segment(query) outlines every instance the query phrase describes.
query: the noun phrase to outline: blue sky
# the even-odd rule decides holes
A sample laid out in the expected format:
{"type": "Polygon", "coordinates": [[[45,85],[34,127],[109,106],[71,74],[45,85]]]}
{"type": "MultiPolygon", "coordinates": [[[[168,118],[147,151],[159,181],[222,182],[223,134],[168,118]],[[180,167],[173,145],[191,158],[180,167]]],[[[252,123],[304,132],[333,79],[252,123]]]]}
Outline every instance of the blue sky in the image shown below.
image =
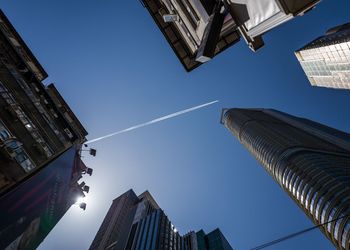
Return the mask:
{"type": "MultiPolygon", "coordinates": [[[[120,1],[104,0],[47,1],[41,0],[1,0],[0,6],[50,75],[44,83],[54,82],[60,91],[87,129],[91,139],[153,119],[176,111],[218,99],[218,104],[157,124],[93,144],[98,150],[98,158],[85,158],[87,165],[94,168],[94,175],[84,180],[92,187],[87,200],[88,206],[85,212],[74,206],[59,223],[41,245],[40,249],[88,249],[113,199],[132,187],[138,193],[149,190],[181,233],[202,228],[208,232],[219,226],[234,249],[247,249],[312,225],[308,219],[239,142],[219,123],[221,108],[226,107],[261,107],[272,108],[308,118],[348,132],[350,121],[349,111],[350,91],[345,91],[311,87],[292,52],[322,34],[329,28],[349,21],[349,0],[323,0],[316,9],[277,28],[264,36],[266,46],[257,53],[251,52],[243,41],[218,56],[213,60],[190,73],[186,73],[148,13],[137,0],[120,1]]],[[[269,249],[334,249],[329,241],[317,230],[269,249]]]]}

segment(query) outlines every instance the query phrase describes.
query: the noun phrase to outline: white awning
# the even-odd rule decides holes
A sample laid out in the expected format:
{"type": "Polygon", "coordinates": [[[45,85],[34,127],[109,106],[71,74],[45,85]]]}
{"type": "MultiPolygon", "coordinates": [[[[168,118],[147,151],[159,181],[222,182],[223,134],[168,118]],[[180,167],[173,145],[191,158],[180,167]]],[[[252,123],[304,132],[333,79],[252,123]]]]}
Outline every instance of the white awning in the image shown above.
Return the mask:
{"type": "Polygon", "coordinates": [[[244,19],[248,19],[244,23],[248,31],[254,28],[265,21],[283,11],[281,9],[275,0],[230,0],[233,5],[233,8],[240,12],[236,14],[244,19]],[[247,11],[248,16],[244,17],[242,12],[247,11]]]}

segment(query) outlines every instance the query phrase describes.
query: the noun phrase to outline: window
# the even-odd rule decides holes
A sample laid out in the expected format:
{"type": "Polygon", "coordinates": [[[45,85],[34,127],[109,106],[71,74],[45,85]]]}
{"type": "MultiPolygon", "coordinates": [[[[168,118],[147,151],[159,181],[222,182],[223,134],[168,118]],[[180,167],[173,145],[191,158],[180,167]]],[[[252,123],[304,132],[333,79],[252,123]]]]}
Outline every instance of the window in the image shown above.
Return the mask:
{"type": "Polygon", "coordinates": [[[4,129],[0,131],[0,141],[4,141],[10,138],[10,135],[8,131],[4,129]]]}
{"type": "Polygon", "coordinates": [[[346,240],[350,230],[350,221],[348,221],[345,226],[342,236],[341,243],[342,241],[342,245],[345,249],[346,245],[346,240]]]}
{"type": "Polygon", "coordinates": [[[322,211],[321,218],[321,223],[325,223],[326,222],[325,217],[327,210],[330,204],[330,202],[327,202],[324,207],[322,211]]]}
{"type": "Polygon", "coordinates": [[[305,203],[306,208],[308,208],[309,204],[309,200],[312,190],[313,192],[313,187],[312,189],[311,187],[307,194],[306,198],[305,203]]]}
{"type": "Polygon", "coordinates": [[[296,175],[295,171],[291,176],[289,179],[289,176],[287,180],[289,183],[288,184],[288,188],[291,193],[292,191],[293,181],[292,181],[296,175]]]}
{"type": "Polygon", "coordinates": [[[24,152],[22,148],[19,148],[15,150],[16,154],[15,158],[18,163],[20,164],[26,160],[28,159],[28,157],[26,153],[24,152]]]}
{"type": "MultiPolygon", "coordinates": [[[[335,239],[338,240],[338,236],[339,228],[344,219],[338,219],[335,226],[334,233],[334,235],[333,233],[335,239]]],[[[337,217],[341,217],[345,215],[341,214],[337,217]]]]}
{"type": "Polygon", "coordinates": [[[298,200],[299,198],[300,200],[301,193],[301,189],[303,185],[304,181],[305,180],[301,180],[298,186],[296,194],[298,200]]]}
{"type": "Polygon", "coordinates": [[[283,185],[285,185],[288,190],[287,184],[288,184],[289,177],[292,173],[293,172],[289,169],[287,169],[284,174],[283,179],[283,185]]]}
{"type": "Polygon", "coordinates": [[[318,218],[319,214],[320,207],[324,199],[322,196],[317,203],[316,208],[316,218],[318,218]]]}
{"type": "MultiPolygon", "coordinates": [[[[328,218],[328,222],[332,221],[334,219],[334,215],[336,211],[336,208],[333,208],[330,213],[328,218]]],[[[330,231],[331,233],[331,227],[332,223],[328,223],[327,229],[329,233],[330,231]]]]}
{"type": "Polygon", "coordinates": [[[0,80],[0,93],[2,96],[6,101],[12,108],[18,117],[19,119],[38,144],[41,145],[44,150],[47,157],[51,157],[53,155],[53,151],[42,137],[41,135],[35,126],[32,122],[27,116],[10,93],[8,92],[6,88],[0,80]]]}
{"type": "Polygon", "coordinates": [[[312,197],[310,208],[310,212],[312,212],[314,207],[315,201],[318,194],[318,192],[315,192],[313,196],[312,197]]]}
{"type": "Polygon", "coordinates": [[[305,200],[306,191],[309,185],[307,184],[306,184],[303,189],[302,191],[301,198],[301,202],[304,206],[305,204],[306,198],[305,200]]]}
{"type": "Polygon", "coordinates": [[[294,196],[296,196],[296,192],[297,186],[299,183],[300,177],[298,176],[295,180],[292,186],[293,186],[292,191],[294,196]]]}
{"type": "Polygon", "coordinates": [[[34,164],[25,151],[21,145],[23,145],[21,143],[16,140],[10,140],[12,141],[6,143],[6,148],[9,154],[25,171],[26,172],[28,172],[35,168],[35,166],[34,164]]]}

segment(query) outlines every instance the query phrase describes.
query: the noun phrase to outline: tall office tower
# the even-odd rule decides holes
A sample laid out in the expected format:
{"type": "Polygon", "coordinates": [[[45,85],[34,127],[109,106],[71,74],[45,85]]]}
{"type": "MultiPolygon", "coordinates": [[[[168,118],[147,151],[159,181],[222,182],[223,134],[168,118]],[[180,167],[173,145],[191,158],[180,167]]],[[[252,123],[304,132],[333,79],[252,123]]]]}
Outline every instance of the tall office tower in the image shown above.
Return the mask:
{"type": "Polygon", "coordinates": [[[350,89],[350,23],[347,23],[328,30],[325,35],[316,39],[295,52],[296,56],[309,80],[312,86],[326,87],[340,89],[350,89]]]}
{"type": "Polygon", "coordinates": [[[254,52],[265,44],[262,39],[262,35],[277,26],[299,15],[303,14],[314,7],[320,0],[305,0],[301,1],[289,0],[195,0],[142,0],[143,5],[147,8],[149,12],[179,59],[187,71],[191,71],[202,63],[206,62],[216,55],[239,41],[241,36],[245,41],[254,52]]]}
{"type": "Polygon", "coordinates": [[[46,87],[42,82],[48,75],[1,10],[0,11],[0,196],[11,189],[14,185],[45,165],[57,156],[74,145],[82,144],[85,140],[86,131],[52,83],[46,87]]]}
{"type": "Polygon", "coordinates": [[[281,187],[297,204],[316,225],[326,223],[319,228],[332,242],[338,249],[350,249],[350,243],[350,134],[345,133],[310,120],[292,116],[275,110],[265,109],[223,109],[222,122],[256,158],[281,187]]]}
{"type": "Polygon", "coordinates": [[[137,197],[133,190],[130,190],[114,200],[107,214],[90,247],[90,250],[100,250],[104,249],[117,250],[139,250],[143,249],[156,250],[165,250],[169,249],[178,250],[188,250],[192,249],[203,250],[233,250],[219,229],[215,230],[209,234],[205,234],[203,230],[196,233],[191,232],[183,236],[181,236],[174,226],[147,190],[137,197]]]}

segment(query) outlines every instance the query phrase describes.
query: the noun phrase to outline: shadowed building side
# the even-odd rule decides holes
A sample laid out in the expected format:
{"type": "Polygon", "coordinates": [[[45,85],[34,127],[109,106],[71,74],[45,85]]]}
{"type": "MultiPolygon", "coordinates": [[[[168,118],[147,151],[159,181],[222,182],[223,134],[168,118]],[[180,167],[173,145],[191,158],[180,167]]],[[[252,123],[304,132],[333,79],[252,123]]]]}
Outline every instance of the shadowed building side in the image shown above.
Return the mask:
{"type": "Polygon", "coordinates": [[[131,189],[114,200],[108,212],[89,249],[125,249],[128,242],[129,234],[130,230],[132,230],[132,226],[140,220],[157,209],[159,209],[159,207],[151,195],[147,191],[138,196],[131,189]]]}
{"type": "Polygon", "coordinates": [[[230,109],[223,112],[222,122],[256,158],[281,187],[299,206],[316,225],[334,221],[319,228],[332,242],[338,249],[350,249],[350,217],[345,215],[350,215],[350,135],[340,131],[309,120],[292,116],[278,111],[265,109],[230,109]]]}
{"type": "MultiPolygon", "coordinates": [[[[84,174],[92,175],[92,169],[87,167],[80,159],[82,143],[86,141],[87,132],[53,84],[45,86],[42,82],[48,75],[2,11],[0,9],[0,249],[9,249],[27,250],[36,249],[72,205],[76,203],[78,198],[82,198],[90,189],[84,181],[80,182],[84,174]]],[[[85,210],[87,205],[80,202],[79,207],[85,210]]],[[[91,149],[91,154],[96,155],[96,150],[91,149]]]]}
{"type": "Polygon", "coordinates": [[[0,196],[10,191],[20,182],[45,166],[51,161],[73,146],[82,144],[86,139],[87,132],[53,84],[46,87],[42,82],[48,75],[2,11],[0,9],[0,196]]]}
{"type": "Polygon", "coordinates": [[[206,235],[202,229],[196,233],[192,231],[182,237],[162,209],[158,205],[149,192],[147,191],[138,196],[131,189],[125,193],[114,200],[108,212],[89,249],[92,250],[103,250],[107,249],[112,250],[183,250],[233,250],[219,229],[217,229],[206,235]]]}

